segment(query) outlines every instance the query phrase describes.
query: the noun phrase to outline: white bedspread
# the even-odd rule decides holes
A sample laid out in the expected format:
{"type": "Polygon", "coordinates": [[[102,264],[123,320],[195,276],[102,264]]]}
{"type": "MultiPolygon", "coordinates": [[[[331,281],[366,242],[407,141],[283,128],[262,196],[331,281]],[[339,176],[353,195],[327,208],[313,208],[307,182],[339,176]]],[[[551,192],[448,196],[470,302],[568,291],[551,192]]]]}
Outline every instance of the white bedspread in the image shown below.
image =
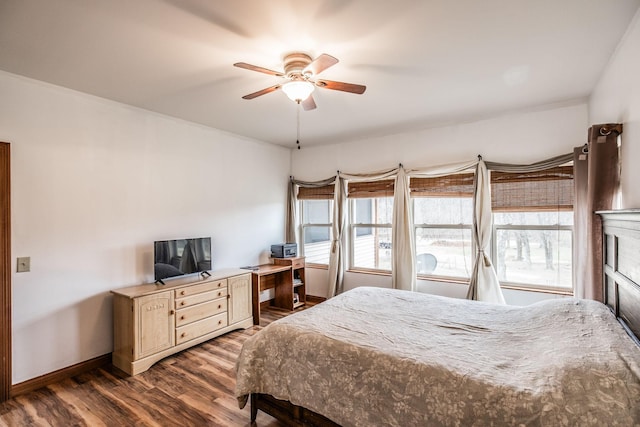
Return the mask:
{"type": "Polygon", "coordinates": [[[278,320],[245,342],[237,363],[237,396],[243,408],[250,393],[265,393],[315,411],[344,426],[479,426],[500,425],[589,426],[640,425],[640,351],[604,305],[591,301],[568,299],[555,299],[525,307],[501,306],[395,290],[362,287],[345,293],[312,308],[278,320]]]}

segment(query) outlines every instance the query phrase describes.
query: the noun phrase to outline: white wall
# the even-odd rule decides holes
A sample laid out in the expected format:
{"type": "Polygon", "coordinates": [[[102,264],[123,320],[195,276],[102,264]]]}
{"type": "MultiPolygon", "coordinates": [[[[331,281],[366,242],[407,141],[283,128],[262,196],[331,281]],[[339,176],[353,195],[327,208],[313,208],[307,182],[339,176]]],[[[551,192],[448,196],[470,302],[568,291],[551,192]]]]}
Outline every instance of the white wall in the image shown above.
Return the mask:
{"type": "Polygon", "coordinates": [[[519,112],[481,121],[427,129],[419,131],[324,146],[312,146],[292,151],[292,174],[299,180],[317,180],[334,176],[337,170],[350,173],[369,172],[396,167],[400,163],[409,168],[431,166],[476,159],[479,153],[485,160],[516,163],[529,163],[572,151],[574,146],[581,146],[585,143],[588,127],[586,102],[571,105],[528,112],[519,112]]]}
{"type": "MultiPolygon", "coordinates": [[[[526,112],[520,112],[470,123],[427,129],[421,131],[351,142],[343,142],[328,146],[306,147],[292,152],[292,174],[299,180],[319,180],[335,175],[337,170],[352,173],[369,172],[396,167],[400,163],[409,168],[431,166],[473,160],[479,153],[486,160],[524,164],[571,152],[574,147],[581,146],[586,142],[588,123],[586,102],[526,112]]],[[[466,297],[467,285],[425,281],[419,281],[418,290],[453,297],[466,297]]],[[[391,278],[387,276],[347,273],[345,277],[345,290],[360,286],[391,287],[391,278]]],[[[505,290],[505,298],[509,304],[526,305],[547,298],[556,298],[556,295],[542,293],[505,290]]],[[[308,294],[326,297],[328,291],[325,269],[307,272],[308,294]]]]}
{"type": "Polygon", "coordinates": [[[608,123],[623,123],[623,133],[621,137],[621,208],[640,208],[640,168],[635,163],[640,162],[640,9],[636,14],[610,62],[603,73],[589,100],[589,120],[591,124],[608,123]]]}
{"type": "Polygon", "coordinates": [[[218,131],[51,85],[0,72],[0,141],[11,142],[12,180],[12,256],[16,257],[31,256],[31,273],[13,273],[13,384],[113,351],[110,289],[153,281],[152,244],[154,240],[204,236],[212,236],[214,269],[268,262],[269,244],[283,240],[286,191],[290,162],[290,150],[218,131]]]}

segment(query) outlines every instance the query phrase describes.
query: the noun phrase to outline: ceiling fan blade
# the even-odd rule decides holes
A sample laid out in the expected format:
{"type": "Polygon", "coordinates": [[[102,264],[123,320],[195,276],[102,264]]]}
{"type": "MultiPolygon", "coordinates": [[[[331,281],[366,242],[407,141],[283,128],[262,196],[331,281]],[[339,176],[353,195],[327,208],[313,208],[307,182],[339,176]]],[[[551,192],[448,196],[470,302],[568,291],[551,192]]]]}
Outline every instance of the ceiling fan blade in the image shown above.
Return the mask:
{"type": "Polygon", "coordinates": [[[284,73],[268,69],[250,64],[245,63],[243,62],[239,62],[239,63],[232,64],[237,67],[253,71],[261,72],[267,74],[282,77],[284,76],[284,73]]]}
{"type": "Polygon", "coordinates": [[[326,69],[338,63],[338,59],[330,55],[326,54],[321,54],[308,65],[304,68],[303,73],[311,72],[313,76],[320,73],[326,69]]]}
{"type": "Polygon", "coordinates": [[[317,86],[329,89],[334,90],[342,91],[357,94],[361,94],[365,92],[366,86],[348,83],[334,81],[328,80],[317,80],[315,83],[317,86]]]}
{"type": "Polygon", "coordinates": [[[314,99],[312,95],[309,95],[307,99],[306,99],[301,103],[304,110],[307,111],[312,110],[317,108],[314,99]]]}
{"type": "Polygon", "coordinates": [[[260,96],[266,94],[273,92],[281,88],[281,84],[279,84],[261,90],[244,96],[241,98],[245,99],[250,100],[260,96]]]}

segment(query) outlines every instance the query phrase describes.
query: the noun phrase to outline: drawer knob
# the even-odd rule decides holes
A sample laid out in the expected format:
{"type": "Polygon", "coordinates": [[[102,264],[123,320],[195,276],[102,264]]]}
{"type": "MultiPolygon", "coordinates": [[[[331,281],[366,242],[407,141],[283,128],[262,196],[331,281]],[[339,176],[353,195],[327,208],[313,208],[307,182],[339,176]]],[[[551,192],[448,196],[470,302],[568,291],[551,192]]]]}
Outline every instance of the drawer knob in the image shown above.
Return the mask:
{"type": "Polygon", "coordinates": [[[179,304],[182,306],[186,305],[185,304],[185,302],[183,301],[179,304]]]}
{"type": "Polygon", "coordinates": [[[218,292],[218,296],[221,296],[223,294],[220,292],[218,292]]]}
{"type": "Polygon", "coordinates": [[[181,320],[184,320],[185,318],[184,314],[182,317],[181,315],[181,320]]]}
{"type": "Polygon", "coordinates": [[[219,320],[218,324],[221,325],[222,324],[222,320],[219,320]]]}
{"type": "Polygon", "coordinates": [[[181,335],[181,336],[183,339],[186,335],[187,334],[183,332],[181,335]]]}
{"type": "Polygon", "coordinates": [[[221,309],[221,305],[219,303],[218,308],[219,309],[221,309]]]}
{"type": "Polygon", "coordinates": [[[181,295],[185,295],[185,291],[183,291],[185,290],[181,291],[180,295],[181,293],[181,295]]]}

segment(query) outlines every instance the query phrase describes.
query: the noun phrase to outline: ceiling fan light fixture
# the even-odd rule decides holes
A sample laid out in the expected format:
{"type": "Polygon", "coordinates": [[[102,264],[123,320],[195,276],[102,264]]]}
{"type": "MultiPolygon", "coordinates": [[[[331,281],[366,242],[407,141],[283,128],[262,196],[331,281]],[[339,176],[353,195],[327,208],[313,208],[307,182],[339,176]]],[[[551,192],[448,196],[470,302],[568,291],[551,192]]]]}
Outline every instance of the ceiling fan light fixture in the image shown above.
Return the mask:
{"type": "Polygon", "coordinates": [[[297,102],[301,102],[307,99],[315,89],[315,85],[309,81],[305,81],[295,80],[296,81],[291,81],[284,84],[281,89],[287,96],[290,100],[297,102]]]}

